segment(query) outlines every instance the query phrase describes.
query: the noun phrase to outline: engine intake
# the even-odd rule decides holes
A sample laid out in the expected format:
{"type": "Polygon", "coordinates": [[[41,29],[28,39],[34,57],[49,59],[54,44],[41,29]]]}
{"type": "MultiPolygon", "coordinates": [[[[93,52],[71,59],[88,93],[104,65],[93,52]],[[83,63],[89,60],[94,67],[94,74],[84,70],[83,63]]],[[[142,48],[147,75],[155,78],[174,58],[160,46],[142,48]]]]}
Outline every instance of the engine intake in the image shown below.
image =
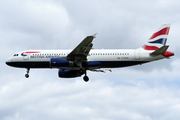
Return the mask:
{"type": "Polygon", "coordinates": [[[50,63],[51,67],[70,67],[74,66],[74,62],[72,61],[70,61],[65,58],[51,58],[50,63]]]}

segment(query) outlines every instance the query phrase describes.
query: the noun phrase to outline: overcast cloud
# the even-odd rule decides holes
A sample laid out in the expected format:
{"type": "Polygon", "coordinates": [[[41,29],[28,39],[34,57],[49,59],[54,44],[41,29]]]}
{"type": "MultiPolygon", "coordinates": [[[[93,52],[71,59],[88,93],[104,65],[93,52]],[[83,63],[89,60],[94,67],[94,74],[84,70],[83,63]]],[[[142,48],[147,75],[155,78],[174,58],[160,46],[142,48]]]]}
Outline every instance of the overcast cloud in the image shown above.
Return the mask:
{"type": "Polygon", "coordinates": [[[77,0],[79,1],[65,0],[0,0],[0,46],[1,54],[0,65],[1,69],[0,84],[0,120],[61,120],[70,120],[74,119],[79,120],[136,120],[180,120],[180,63],[179,40],[180,36],[179,32],[180,24],[180,1],[176,0],[153,0],[149,1],[141,0],[132,1],[124,0],[77,0]],[[22,50],[37,49],[72,49],[78,45],[86,36],[98,33],[93,42],[95,49],[111,49],[140,48],[159,27],[163,23],[171,23],[171,27],[167,43],[170,46],[168,50],[176,54],[170,59],[165,59],[137,66],[115,69],[111,70],[114,72],[101,73],[87,72],[91,80],[87,83],[84,82],[81,77],[69,79],[58,78],[58,69],[30,69],[30,78],[25,78],[26,69],[13,68],[6,65],[5,61],[15,53],[22,50]]]}

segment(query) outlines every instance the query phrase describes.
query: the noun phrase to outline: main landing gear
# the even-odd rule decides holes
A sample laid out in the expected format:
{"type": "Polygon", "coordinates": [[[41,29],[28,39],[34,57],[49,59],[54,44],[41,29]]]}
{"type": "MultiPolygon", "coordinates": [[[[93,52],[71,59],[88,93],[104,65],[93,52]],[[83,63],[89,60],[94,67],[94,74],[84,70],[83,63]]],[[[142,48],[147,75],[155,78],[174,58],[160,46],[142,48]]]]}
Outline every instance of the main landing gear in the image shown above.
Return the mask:
{"type": "Polygon", "coordinates": [[[83,78],[84,81],[87,82],[89,81],[89,77],[87,76],[87,72],[86,71],[88,70],[84,69],[80,69],[80,73],[82,74],[86,74],[85,75],[83,78]]]}
{"type": "Polygon", "coordinates": [[[87,74],[85,69],[85,76],[83,78],[85,82],[88,82],[89,80],[89,76],[88,78],[87,74]]]}
{"type": "Polygon", "coordinates": [[[26,76],[24,77],[29,78],[29,74],[30,68],[27,68],[27,74],[24,75],[26,76]]]}
{"type": "Polygon", "coordinates": [[[85,75],[83,78],[85,82],[88,82],[89,81],[89,77],[85,75]]]}

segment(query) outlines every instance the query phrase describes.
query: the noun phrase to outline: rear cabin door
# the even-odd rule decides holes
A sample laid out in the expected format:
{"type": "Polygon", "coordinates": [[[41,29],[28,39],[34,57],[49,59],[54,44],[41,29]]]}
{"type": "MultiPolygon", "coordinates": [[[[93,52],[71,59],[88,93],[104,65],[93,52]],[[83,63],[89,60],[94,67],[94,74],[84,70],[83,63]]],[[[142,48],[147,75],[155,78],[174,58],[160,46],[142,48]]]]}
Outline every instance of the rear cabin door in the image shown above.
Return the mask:
{"type": "Polygon", "coordinates": [[[135,54],[134,59],[136,60],[140,60],[140,50],[135,50],[135,54]]]}

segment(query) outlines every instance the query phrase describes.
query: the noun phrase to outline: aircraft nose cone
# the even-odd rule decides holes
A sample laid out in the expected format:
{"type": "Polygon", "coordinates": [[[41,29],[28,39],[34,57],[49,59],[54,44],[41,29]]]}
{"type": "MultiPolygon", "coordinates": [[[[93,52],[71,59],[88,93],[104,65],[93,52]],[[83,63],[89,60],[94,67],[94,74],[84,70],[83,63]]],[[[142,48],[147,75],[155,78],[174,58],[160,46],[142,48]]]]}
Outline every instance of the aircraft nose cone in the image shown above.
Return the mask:
{"type": "Polygon", "coordinates": [[[10,62],[6,62],[6,64],[10,66],[10,62]]]}
{"type": "Polygon", "coordinates": [[[10,66],[11,66],[11,60],[9,58],[8,61],[7,59],[5,63],[10,66]]]}

